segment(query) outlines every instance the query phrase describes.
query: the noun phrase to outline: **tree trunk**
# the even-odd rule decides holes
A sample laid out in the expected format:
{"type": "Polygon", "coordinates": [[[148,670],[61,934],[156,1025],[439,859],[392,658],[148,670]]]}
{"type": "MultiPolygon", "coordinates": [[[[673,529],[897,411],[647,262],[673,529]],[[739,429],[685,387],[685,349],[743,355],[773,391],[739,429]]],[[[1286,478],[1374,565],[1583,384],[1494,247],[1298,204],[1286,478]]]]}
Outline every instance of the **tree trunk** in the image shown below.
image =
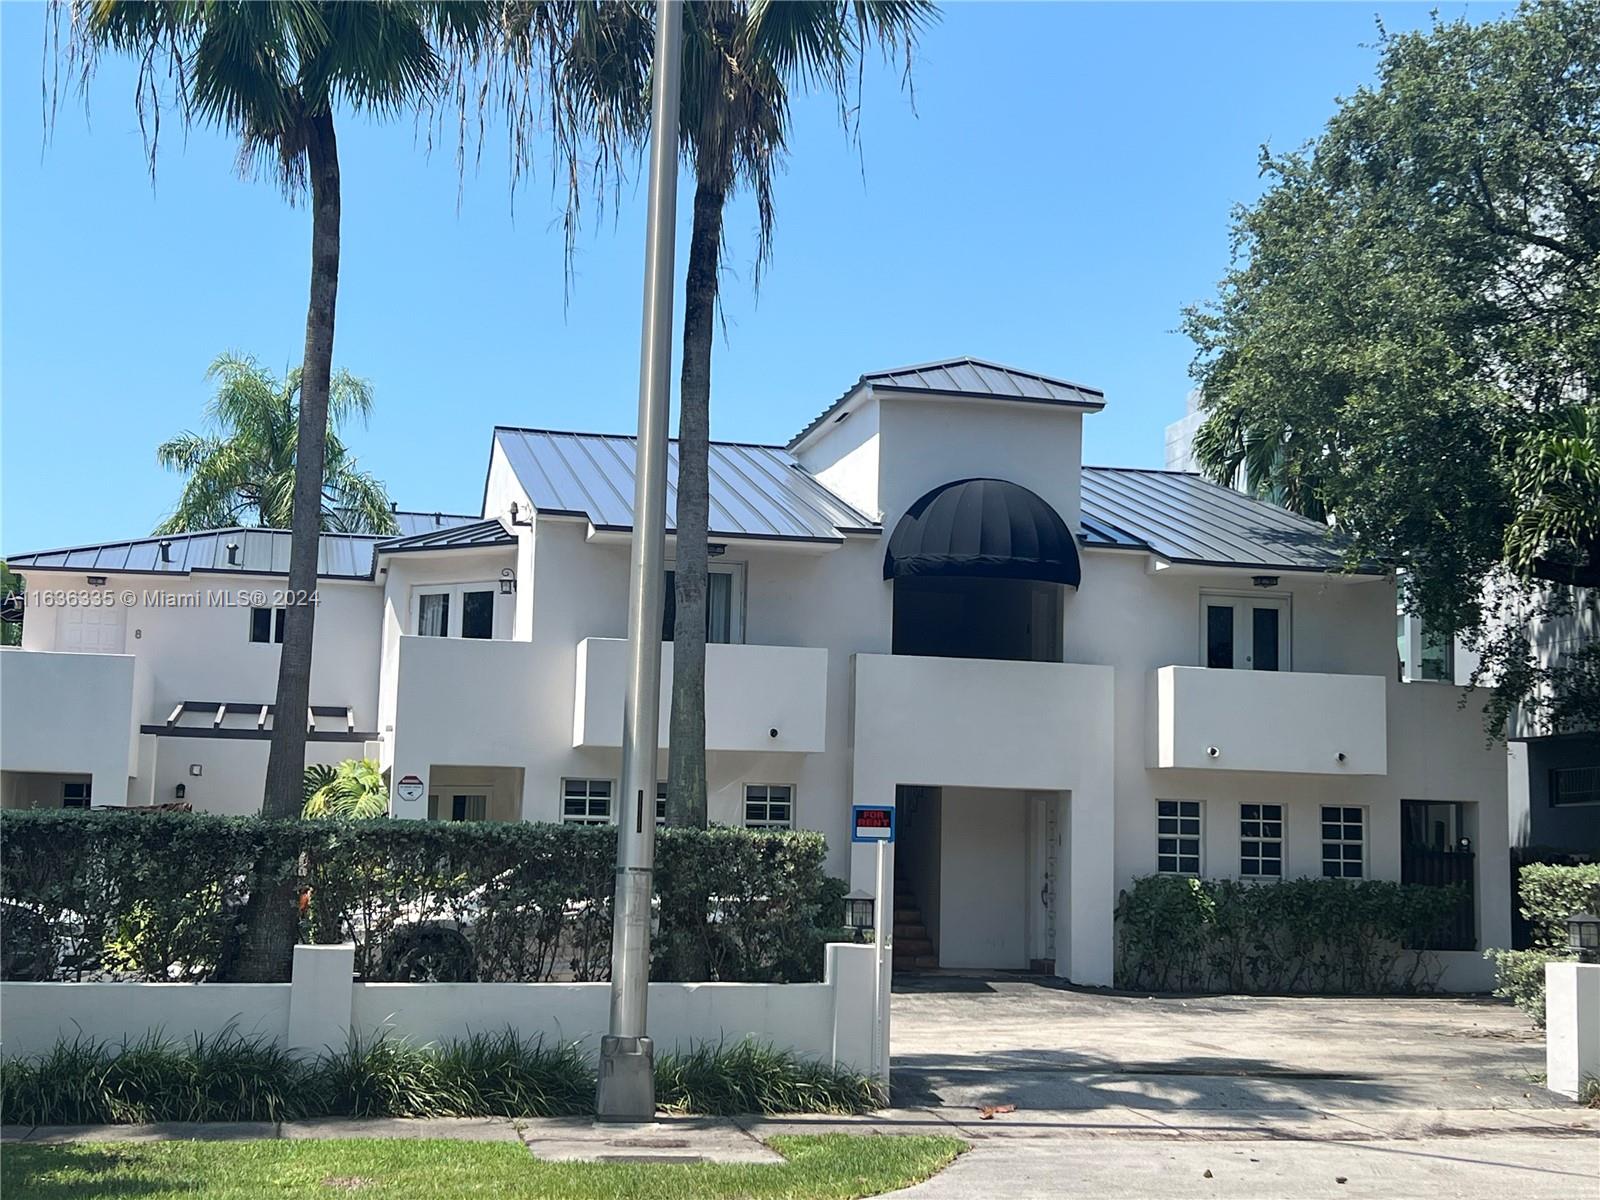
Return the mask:
{"type": "Polygon", "coordinates": [[[686,281],[680,397],[676,515],[675,610],[669,752],[668,825],[704,828],[707,823],[707,775],[705,741],[705,649],[707,633],[709,469],[709,413],[712,353],[725,190],[703,176],[697,182],[686,281]]]}
{"type": "MultiPolygon", "coordinates": [[[[703,175],[697,181],[686,282],[677,477],[673,682],[670,721],[667,821],[670,826],[704,828],[707,823],[707,772],[705,742],[705,649],[707,632],[710,372],[726,187],[718,187],[703,175]]],[[[710,978],[706,940],[709,897],[690,880],[680,890],[672,912],[662,911],[671,979],[694,982],[710,978]]]]}
{"type": "MultiPolygon", "coordinates": [[[[262,815],[271,818],[296,819],[301,810],[309,709],[328,407],[340,250],[340,176],[332,111],[307,117],[307,160],[312,202],[312,245],[310,287],[298,419],[287,604],[262,815]]],[[[298,921],[294,880],[262,881],[252,888],[235,975],[241,981],[287,979],[298,921]]]]}

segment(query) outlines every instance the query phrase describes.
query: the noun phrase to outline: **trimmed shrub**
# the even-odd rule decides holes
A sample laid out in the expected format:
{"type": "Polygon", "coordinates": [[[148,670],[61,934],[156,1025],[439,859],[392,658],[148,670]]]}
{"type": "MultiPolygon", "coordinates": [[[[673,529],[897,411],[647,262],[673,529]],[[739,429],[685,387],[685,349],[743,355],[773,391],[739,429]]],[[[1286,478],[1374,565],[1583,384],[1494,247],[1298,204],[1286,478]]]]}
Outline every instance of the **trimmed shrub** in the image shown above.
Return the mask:
{"type": "Polygon", "coordinates": [[[1437,979],[1437,961],[1429,946],[1459,901],[1458,889],[1379,881],[1303,878],[1264,884],[1160,875],[1141,877],[1119,896],[1117,986],[1137,990],[1256,993],[1374,994],[1428,990],[1437,979]]]}
{"type": "MultiPolygon", "coordinates": [[[[358,972],[367,980],[601,981],[609,978],[615,845],[614,828],[516,822],[290,821],[175,813],[16,811],[0,814],[0,977],[42,979],[208,980],[226,978],[254,880],[296,882],[302,898],[302,941],[356,943],[358,972]]],[[[665,950],[675,937],[699,940],[713,980],[785,982],[820,979],[825,941],[839,939],[844,885],[824,873],[826,846],[820,834],[716,828],[663,831],[659,839],[656,878],[661,926],[655,972],[665,972],[665,950]]]]}
{"type": "MultiPolygon", "coordinates": [[[[25,1125],[267,1120],[383,1116],[436,1117],[465,1116],[542,1117],[592,1113],[596,1087],[595,1068],[576,1047],[520,1038],[512,1031],[420,1047],[381,1037],[302,1063],[261,1039],[242,1038],[231,1033],[175,1045],[152,1038],[120,1046],[84,1039],[62,1042],[41,1056],[0,1062],[0,1122],[25,1125]]],[[[886,1102],[877,1081],[747,1041],[730,1047],[699,1047],[684,1055],[662,1055],[656,1066],[658,1101],[663,1110],[704,1115],[866,1112],[886,1102]]]]}
{"type": "Polygon", "coordinates": [[[1510,1000],[1541,1028],[1545,1022],[1545,988],[1544,967],[1547,962],[1572,960],[1566,921],[1574,914],[1586,911],[1600,914],[1600,864],[1566,865],[1534,864],[1523,866],[1518,875],[1519,908],[1531,931],[1532,948],[1524,950],[1489,950],[1484,953],[1496,964],[1496,995],[1510,1000]]]}

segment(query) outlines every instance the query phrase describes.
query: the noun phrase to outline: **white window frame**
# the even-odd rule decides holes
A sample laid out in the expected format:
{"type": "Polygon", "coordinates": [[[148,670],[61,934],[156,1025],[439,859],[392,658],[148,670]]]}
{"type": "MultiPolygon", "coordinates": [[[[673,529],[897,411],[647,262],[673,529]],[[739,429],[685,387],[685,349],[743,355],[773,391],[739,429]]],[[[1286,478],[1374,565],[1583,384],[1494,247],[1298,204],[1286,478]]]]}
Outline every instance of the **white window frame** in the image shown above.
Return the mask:
{"type": "MultiPolygon", "coordinates": [[[[747,563],[739,561],[713,560],[708,566],[708,574],[724,574],[732,577],[730,590],[729,639],[727,644],[745,644],[745,627],[747,563]]],[[[667,573],[676,572],[676,557],[668,559],[663,569],[667,573]]]]}
{"type": "Polygon", "coordinates": [[[1320,805],[1318,811],[1321,873],[1324,878],[1366,879],[1369,814],[1366,806],[1350,805],[1320,805]],[[1358,848],[1358,858],[1351,859],[1345,849],[1352,846],[1358,848]],[[1351,875],[1344,867],[1354,860],[1359,870],[1351,875]],[[1359,837],[1353,838],[1347,836],[1351,826],[1358,826],[1359,837]],[[1329,858],[1329,848],[1338,848],[1338,858],[1329,858]],[[1329,865],[1336,862],[1340,870],[1330,875],[1329,865]],[[1329,828],[1339,831],[1339,837],[1328,837],[1329,828]],[[1338,819],[1331,821],[1327,818],[1330,813],[1338,814],[1338,819]],[[1356,814],[1354,819],[1349,818],[1352,813],[1356,814]]]}
{"type": "Polygon", "coordinates": [[[792,784],[782,783],[746,783],[743,788],[742,822],[746,828],[758,830],[778,830],[789,831],[795,828],[796,787],[792,784]],[[787,806],[788,815],[786,819],[776,819],[771,816],[773,804],[783,804],[787,806]],[[749,808],[752,804],[762,805],[767,815],[751,820],[749,808]],[[787,794],[781,797],[773,796],[776,790],[787,794]],[[759,792],[759,796],[752,795],[759,792]]]}
{"type": "Polygon", "coordinates": [[[282,607],[268,609],[266,606],[254,606],[250,609],[247,638],[251,645],[282,645],[284,638],[284,627],[286,619],[286,609],[282,607]],[[268,638],[264,640],[255,639],[255,631],[256,613],[270,610],[272,616],[269,621],[268,638]]]}
{"type": "Polygon", "coordinates": [[[460,638],[464,613],[464,594],[471,592],[488,592],[491,596],[491,627],[490,638],[465,640],[495,640],[499,638],[499,582],[495,580],[475,580],[462,582],[420,583],[411,585],[408,628],[409,635],[419,636],[422,596],[443,594],[449,596],[449,608],[445,638],[460,638]]]}
{"type": "Polygon", "coordinates": [[[1283,878],[1285,831],[1285,806],[1281,803],[1240,803],[1240,879],[1278,881],[1283,878]],[[1278,868],[1277,872],[1268,872],[1263,869],[1267,862],[1276,860],[1278,868]],[[1266,836],[1271,825],[1277,825],[1277,837],[1266,836]],[[1276,853],[1270,855],[1265,852],[1268,846],[1276,847],[1276,853]],[[1256,854],[1246,853],[1249,845],[1256,846],[1256,854]],[[1247,870],[1247,865],[1253,862],[1257,868],[1253,871],[1247,870]],[[1269,810],[1275,812],[1275,816],[1269,815],[1269,810]]]}
{"type": "Polygon", "coordinates": [[[610,779],[575,777],[562,777],[560,799],[561,804],[560,817],[561,823],[579,824],[595,826],[613,824],[615,816],[616,782],[610,779]],[[571,814],[568,810],[568,799],[584,801],[586,811],[582,814],[571,814]],[[595,812],[595,801],[604,799],[604,814],[595,812]],[[596,785],[604,785],[605,791],[603,796],[596,794],[596,785]]]}
{"type": "Polygon", "coordinates": [[[1233,640],[1235,661],[1234,670],[1253,670],[1253,651],[1241,664],[1239,650],[1245,647],[1253,648],[1254,637],[1251,612],[1253,606],[1267,607],[1266,601],[1280,609],[1278,657],[1278,673],[1292,672],[1293,620],[1292,594],[1279,591],[1234,592],[1215,590],[1201,590],[1199,597],[1198,620],[1198,665],[1208,667],[1208,607],[1219,603],[1231,606],[1234,610],[1233,640]]]}
{"type": "Polygon", "coordinates": [[[1158,799],[1156,803],[1157,813],[1157,874],[1198,877],[1204,874],[1205,826],[1205,802],[1198,800],[1158,799]],[[1193,855],[1185,853],[1183,845],[1185,841],[1194,841],[1193,855]],[[1183,861],[1190,858],[1194,859],[1194,869],[1184,868],[1183,861]],[[1195,821],[1193,832],[1186,832],[1184,822],[1195,821]],[[1163,842],[1175,842],[1171,850],[1163,850],[1163,842]],[[1170,867],[1163,866],[1163,859],[1173,860],[1170,867]]]}

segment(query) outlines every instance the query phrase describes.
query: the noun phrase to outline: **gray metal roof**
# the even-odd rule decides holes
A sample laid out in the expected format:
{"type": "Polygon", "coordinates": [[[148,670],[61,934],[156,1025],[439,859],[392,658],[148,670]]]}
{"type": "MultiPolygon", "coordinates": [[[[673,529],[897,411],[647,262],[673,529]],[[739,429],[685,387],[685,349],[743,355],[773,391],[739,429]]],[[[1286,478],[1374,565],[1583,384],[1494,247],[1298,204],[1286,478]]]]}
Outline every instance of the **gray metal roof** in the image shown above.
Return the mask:
{"type": "MultiPolygon", "coordinates": [[[[713,537],[776,540],[840,541],[847,532],[879,532],[875,522],[829,491],[780,447],[741,443],[713,442],[710,448],[710,532],[713,537]]],[[[623,530],[632,528],[636,440],[630,435],[584,434],[497,426],[494,435],[535,508],[541,513],[583,516],[599,529],[623,530]]],[[[669,531],[675,527],[678,461],[676,441],[669,443],[667,521],[669,531]]]]}
{"type": "Polygon", "coordinates": [[[482,514],[470,515],[402,510],[397,509],[391,513],[398,527],[397,537],[408,537],[432,532],[442,528],[464,525],[482,521],[482,514]]]}
{"type": "MultiPolygon", "coordinates": [[[[211,572],[241,575],[288,575],[291,533],[285,530],[236,527],[52,550],[14,556],[6,560],[13,571],[58,570],[91,573],[120,572],[165,575],[187,575],[193,572],[211,572]],[[230,563],[228,544],[238,547],[230,563]],[[168,543],[167,560],[162,558],[162,542],[168,543]]],[[[323,533],[319,544],[318,575],[327,578],[371,579],[374,561],[373,548],[382,538],[370,535],[323,533]]]]}
{"type": "Polygon", "coordinates": [[[407,537],[395,538],[379,542],[377,553],[386,554],[414,551],[454,549],[477,549],[516,545],[516,538],[497,517],[432,530],[407,537]]]}
{"type": "Polygon", "coordinates": [[[791,449],[832,416],[861,387],[870,386],[876,391],[914,394],[941,394],[1069,406],[1091,410],[1104,408],[1104,394],[1097,389],[971,357],[964,357],[862,374],[855,383],[788,443],[791,449]]]}
{"type": "MultiPolygon", "coordinates": [[[[1175,563],[1253,567],[1275,570],[1339,571],[1345,568],[1346,541],[1323,524],[1208,481],[1195,474],[1173,471],[1085,466],[1081,483],[1082,535],[1084,546],[1146,550],[1175,563]]],[[[1382,567],[1365,563],[1360,573],[1382,574],[1382,567]]]]}

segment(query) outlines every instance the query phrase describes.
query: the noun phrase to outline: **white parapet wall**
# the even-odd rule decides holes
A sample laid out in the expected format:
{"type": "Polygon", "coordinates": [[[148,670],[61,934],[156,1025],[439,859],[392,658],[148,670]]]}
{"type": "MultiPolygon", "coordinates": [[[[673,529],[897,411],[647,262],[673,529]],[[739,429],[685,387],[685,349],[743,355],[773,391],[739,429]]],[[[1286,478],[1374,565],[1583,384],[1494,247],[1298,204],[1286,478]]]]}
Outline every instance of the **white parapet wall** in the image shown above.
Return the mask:
{"type": "MultiPolygon", "coordinates": [[[[353,974],[353,946],[297,946],[291,984],[0,983],[0,1055],[11,1059],[45,1052],[59,1040],[135,1041],[153,1033],[175,1043],[232,1030],[242,1036],[266,1038],[308,1056],[345,1045],[352,1034],[366,1041],[384,1034],[418,1045],[509,1029],[553,1043],[572,1043],[592,1055],[608,1025],[608,983],[356,983],[353,974]]],[[[652,983],[649,987],[649,1030],[659,1052],[754,1039],[820,1061],[865,1072],[872,1071],[873,979],[871,945],[829,944],[823,982],[802,984],[652,983]]]]}

